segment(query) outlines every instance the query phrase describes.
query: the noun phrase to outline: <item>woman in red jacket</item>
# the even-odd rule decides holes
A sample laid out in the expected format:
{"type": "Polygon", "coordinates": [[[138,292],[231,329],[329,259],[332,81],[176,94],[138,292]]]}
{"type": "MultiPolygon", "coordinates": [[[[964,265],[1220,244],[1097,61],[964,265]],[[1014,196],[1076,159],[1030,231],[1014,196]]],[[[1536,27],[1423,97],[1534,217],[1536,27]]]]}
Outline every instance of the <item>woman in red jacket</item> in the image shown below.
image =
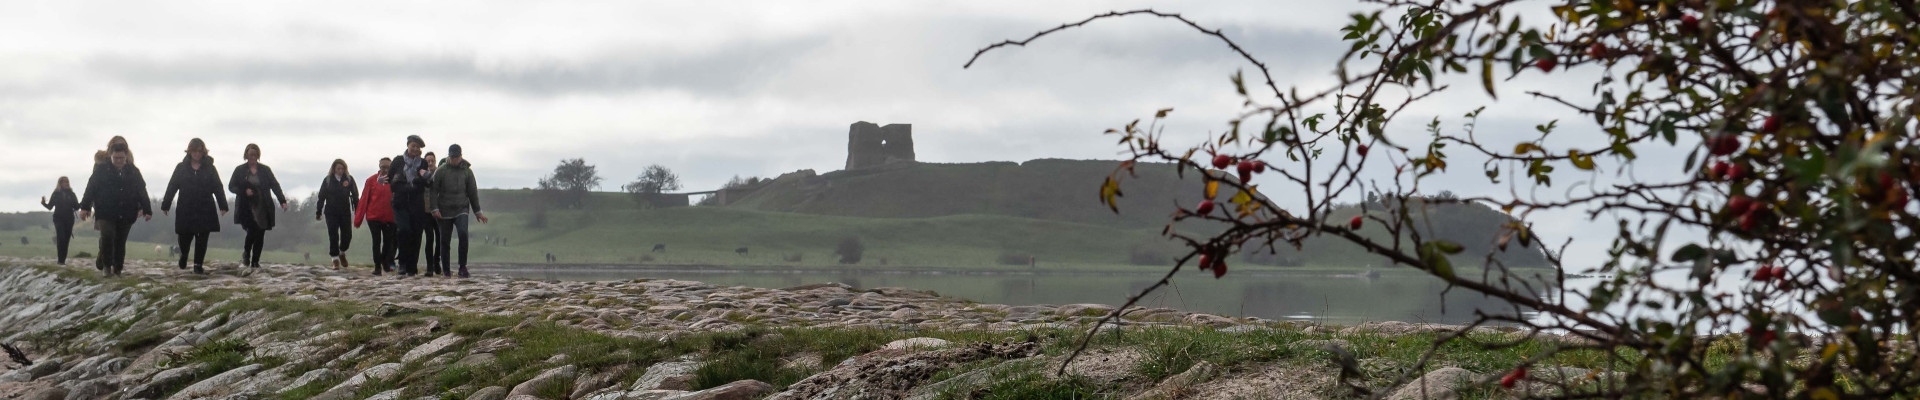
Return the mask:
{"type": "Polygon", "coordinates": [[[359,228],[363,221],[369,223],[369,229],[373,244],[372,249],[374,262],[373,275],[381,275],[383,267],[386,271],[392,271],[397,237],[394,215],[391,203],[392,195],[388,184],[381,182],[380,178],[385,175],[391,163],[390,158],[383,158],[378,161],[379,172],[369,176],[363,187],[362,196],[355,211],[354,227],[359,228]]]}

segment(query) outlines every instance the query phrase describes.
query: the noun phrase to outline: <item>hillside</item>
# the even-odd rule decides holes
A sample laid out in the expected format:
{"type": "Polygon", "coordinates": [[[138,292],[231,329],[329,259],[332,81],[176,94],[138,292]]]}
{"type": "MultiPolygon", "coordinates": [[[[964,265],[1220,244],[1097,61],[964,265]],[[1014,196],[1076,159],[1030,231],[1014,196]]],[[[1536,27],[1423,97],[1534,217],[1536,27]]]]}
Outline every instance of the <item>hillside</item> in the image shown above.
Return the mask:
{"type": "Polygon", "coordinates": [[[1113,171],[1118,162],[1041,159],[1023,163],[1001,162],[958,164],[908,163],[858,171],[836,171],[812,177],[790,175],[731,205],[737,208],[796,213],[890,218],[984,214],[1135,228],[1157,228],[1167,223],[1168,213],[1148,210],[1171,211],[1171,205],[1198,203],[1201,194],[1182,184],[1170,164],[1142,164],[1135,169],[1138,178],[1129,178],[1120,202],[1124,213],[1115,214],[1099,203],[1096,194],[1103,179],[1113,171]]]}
{"type": "MultiPolygon", "coordinates": [[[[553,208],[532,190],[483,190],[482,199],[494,223],[472,225],[471,263],[544,263],[549,252],[568,264],[622,264],[778,268],[833,268],[1026,270],[1025,260],[1034,259],[1042,270],[1128,271],[1168,266],[1183,250],[1159,235],[1173,205],[1198,202],[1195,178],[1180,182],[1168,165],[1142,165],[1126,183],[1121,214],[1114,214],[1094,199],[1095,186],[1117,163],[1110,161],[1035,160],[1026,163],[902,164],[851,172],[789,174],[730,206],[641,209],[624,193],[591,192],[580,209],[553,208]],[[852,266],[839,264],[835,246],[845,238],[857,238],[866,249],[862,262],[852,266]],[[652,252],[654,245],[665,245],[666,252],[652,252]],[[506,238],[506,243],[488,243],[492,238],[506,238]]],[[[1421,228],[1425,238],[1444,237],[1468,247],[1455,263],[1478,266],[1507,215],[1484,205],[1452,205],[1430,210],[1432,228],[1421,228]]],[[[1389,263],[1352,245],[1328,238],[1313,238],[1298,251],[1283,245],[1277,252],[1247,251],[1240,265],[1267,265],[1276,269],[1384,267],[1389,263]]],[[[308,253],[325,262],[324,226],[308,218],[288,218],[267,236],[270,259],[286,262],[302,261],[308,253]]],[[[32,246],[0,245],[0,255],[51,255],[47,213],[0,214],[0,237],[32,237],[32,246]]],[[[171,217],[162,215],[136,225],[131,237],[145,248],[174,242],[171,217]]],[[[241,233],[232,226],[212,237],[214,259],[236,255],[241,233]]],[[[1515,248],[1498,258],[1515,267],[1546,265],[1540,254],[1515,248]]],[[[349,259],[365,263],[369,237],[364,229],[356,231],[349,259]]],[[[81,228],[74,251],[92,251],[93,230],[81,228]]],[[[1343,220],[1359,211],[1352,207],[1335,210],[1334,220],[1343,220]]],[[[1220,227],[1183,223],[1178,229],[1191,232],[1220,227]]],[[[1364,232],[1384,237],[1384,230],[1370,229],[1364,232]]],[[[288,215],[312,215],[297,209],[288,215]]]]}

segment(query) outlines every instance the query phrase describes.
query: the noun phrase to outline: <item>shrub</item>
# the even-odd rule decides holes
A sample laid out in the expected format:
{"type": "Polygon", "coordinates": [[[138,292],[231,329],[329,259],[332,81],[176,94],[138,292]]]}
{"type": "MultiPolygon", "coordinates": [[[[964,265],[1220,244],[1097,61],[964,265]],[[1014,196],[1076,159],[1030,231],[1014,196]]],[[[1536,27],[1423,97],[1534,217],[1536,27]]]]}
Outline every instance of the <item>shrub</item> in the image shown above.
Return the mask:
{"type": "Polygon", "coordinates": [[[835,254],[840,256],[840,264],[856,264],[861,261],[864,251],[864,244],[856,237],[850,236],[842,239],[836,247],[835,254]]]}

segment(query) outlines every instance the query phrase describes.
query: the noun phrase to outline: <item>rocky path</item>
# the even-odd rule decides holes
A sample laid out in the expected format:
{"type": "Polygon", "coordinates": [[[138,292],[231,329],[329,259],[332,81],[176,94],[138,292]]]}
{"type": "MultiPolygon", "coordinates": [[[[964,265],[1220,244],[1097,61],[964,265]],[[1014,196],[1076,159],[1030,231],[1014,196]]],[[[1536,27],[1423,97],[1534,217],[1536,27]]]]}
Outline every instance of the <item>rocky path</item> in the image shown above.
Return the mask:
{"type": "MultiPolygon", "coordinates": [[[[1145,378],[1140,367],[1156,360],[1150,344],[1101,346],[1066,367],[1071,381],[1045,373],[1065,358],[1059,351],[1044,352],[1113,310],[1103,305],[1024,306],[984,305],[898,288],[858,289],[832,283],[777,289],[718,286],[689,281],[547,282],[488,276],[465,279],[374,277],[363,271],[337,271],[315,266],[271,265],[256,271],[227,267],[199,276],[158,264],[136,263],[121,280],[73,279],[98,273],[85,264],[47,268],[42,260],[0,259],[0,342],[24,346],[31,364],[0,359],[0,400],[381,399],[553,400],[890,399],[976,398],[996,390],[1072,387],[1102,392],[1101,398],[1160,399],[1312,398],[1341,397],[1335,369],[1316,349],[1335,344],[1383,355],[1381,337],[1442,332],[1459,327],[1391,322],[1343,328],[1286,324],[1159,309],[1131,310],[1118,329],[1213,326],[1219,330],[1162,329],[1145,332],[1205,332],[1235,350],[1301,358],[1237,363],[1217,366],[1201,360],[1165,378],[1145,378]],[[782,348],[777,369],[805,373],[775,385],[743,377],[696,384],[702,370],[782,348]],[[894,332],[855,349],[793,346],[871,334],[894,332]],[[679,348],[672,344],[746,334],[744,345],[679,348]],[[771,331],[752,327],[812,327],[824,329],[771,331]],[[490,325],[468,315],[500,315],[490,325]],[[1374,341],[1359,348],[1341,338],[1374,341]],[[933,338],[947,331],[956,342],[933,338]],[[830,360],[822,354],[850,350],[830,360]],[[793,339],[784,334],[818,336],[793,339]]],[[[1401,385],[1390,398],[1449,398],[1457,384],[1485,383],[1489,373],[1442,367],[1427,374],[1429,384],[1401,385]]],[[[1404,360],[1362,359],[1383,378],[1404,360]]]]}
{"type": "MultiPolygon", "coordinates": [[[[781,289],[713,285],[696,281],[638,279],[627,281],[572,282],[525,280],[481,273],[467,279],[379,276],[364,268],[336,271],[326,267],[302,265],[267,265],[255,271],[232,266],[217,267],[207,275],[193,275],[168,263],[129,262],[126,276],[210,288],[254,291],[301,300],[347,301],[498,315],[535,315],[569,325],[615,335],[654,335],[735,330],[745,324],[831,328],[860,327],[955,330],[1013,330],[1044,326],[1075,326],[1096,321],[1112,310],[1111,306],[1092,304],[1012,306],[974,303],[940,296],[933,292],[896,288],[855,288],[833,282],[781,289]]],[[[1257,318],[1240,319],[1161,308],[1139,308],[1127,313],[1118,326],[1203,325],[1218,327],[1267,322],[1257,318]]],[[[50,260],[13,260],[0,258],[0,263],[46,263],[50,260]]],[[[92,272],[86,259],[68,267],[92,272]]]]}

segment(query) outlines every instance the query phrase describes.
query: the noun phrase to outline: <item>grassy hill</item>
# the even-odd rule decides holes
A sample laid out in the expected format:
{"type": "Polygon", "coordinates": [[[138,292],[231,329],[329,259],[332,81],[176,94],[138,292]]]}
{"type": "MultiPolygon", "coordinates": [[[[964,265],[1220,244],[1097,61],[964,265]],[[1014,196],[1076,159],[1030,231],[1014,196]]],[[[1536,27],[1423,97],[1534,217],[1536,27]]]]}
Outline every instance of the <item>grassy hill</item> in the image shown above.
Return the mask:
{"type": "MultiPolygon", "coordinates": [[[[1035,160],[1026,163],[904,164],[869,170],[787,175],[731,206],[643,209],[623,193],[590,193],[578,209],[555,208],[539,193],[528,190],[483,190],[482,199],[493,224],[472,224],[471,263],[543,263],[548,252],[569,264],[624,264],[758,268],[825,268],[1027,270],[1024,259],[1035,258],[1041,270],[1147,271],[1165,267],[1184,250],[1158,235],[1170,216],[1172,205],[1198,202],[1197,178],[1179,181],[1169,165],[1141,165],[1127,184],[1120,215],[1100,205],[1094,195],[1098,183],[1117,163],[1110,161],[1035,160]],[[834,248],[845,238],[857,238],[866,250],[861,264],[839,265],[834,248]],[[487,244],[488,238],[505,238],[505,245],[487,244]],[[655,244],[666,245],[666,252],[651,252],[655,244]]],[[[1335,239],[1313,238],[1299,251],[1283,247],[1278,254],[1246,253],[1237,265],[1242,270],[1348,269],[1387,265],[1383,259],[1335,239]]],[[[1507,215],[1481,205],[1453,205],[1430,212],[1435,229],[1422,229],[1428,238],[1439,232],[1469,248],[1455,263],[1480,266],[1484,250],[1507,215]]],[[[268,234],[269,260],[292,262],[313,254],[315,262],[325,262],[324,226],[307,218],[283,218],[282,226],[268,234]]],[[[0,255],[51,255],[47,213],[0,214],[0,255]],[[32,237],[33,246],[13,246],[16,236],[32,237]]],[[[148,256],[154,243],[174,243],[171,218],[160,216],[134,226],[136,256],[148,256]]],[[[240,231],[232,226],[213,237],[215,259],[237,259],[240,231]]],[[[1541,265],[1539,254],[1516,249],[1500,256],[1514,266],[1541,265]]],[[[349,259],[367,262],[369,235],[357,229],[349,259]]],[[[93,251],[92,230],[82,227],[74,251],[93,251]]],[[[1359,212],[1358,207],[1336,210],[1336,221],[1359,212]]],[[[1218,227],[1182,225],[1180,229],[1196,231],[1218,227]]],[[[286,215],[311,215],[311,211],[295,211],[286,215]]],[[[1372,229],[1367,232],[1385,237],[1384,230],[1372,229]]]]}

